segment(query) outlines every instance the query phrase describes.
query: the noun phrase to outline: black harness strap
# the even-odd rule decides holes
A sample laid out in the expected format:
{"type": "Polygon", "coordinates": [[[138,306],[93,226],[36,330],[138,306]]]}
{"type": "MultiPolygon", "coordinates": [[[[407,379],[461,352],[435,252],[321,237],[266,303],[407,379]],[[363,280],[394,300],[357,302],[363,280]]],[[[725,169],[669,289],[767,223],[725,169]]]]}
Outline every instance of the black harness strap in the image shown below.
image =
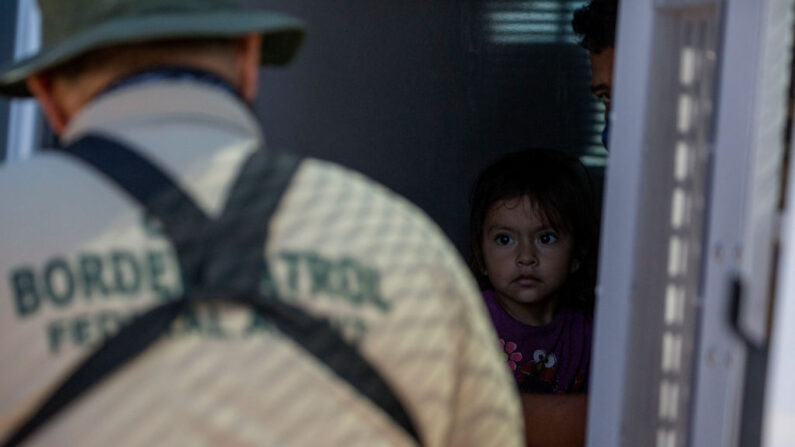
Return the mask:
{"type": "Polygon", "coordinates": [[[173,321],[197,303],[215,301],[236,303],[250,307],[327,366],[351,386],[378,406],[420,444],[419,436],[409,416],[391,388],[354,347],[345,341],[327,320],[310,315],[302,309],[284,302],[260,286],[262,279],[269,276],[264,254],[269,222],[300,161],[294,157],[256,150],[244,164],[232,188],[220,219],[210,219],[185,192],[157,167],[126,146],[100,136],[87,136],[63,151],[96,168],[145,207],[148,212],[159,219],[165,232],[173,242],[183,277],[183,295],[165,302],[136,317],[89,356],[2,445],[9,446],[18,445],[60,411],[110,374],[143,352],[169,330],[173,321]]]}

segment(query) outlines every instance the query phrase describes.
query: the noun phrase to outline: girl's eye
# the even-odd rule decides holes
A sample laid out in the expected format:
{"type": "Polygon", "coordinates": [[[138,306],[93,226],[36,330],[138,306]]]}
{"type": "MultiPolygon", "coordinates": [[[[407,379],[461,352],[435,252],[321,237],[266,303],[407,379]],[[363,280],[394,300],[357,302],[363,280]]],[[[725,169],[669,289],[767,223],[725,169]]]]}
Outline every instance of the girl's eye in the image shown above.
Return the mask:
{"type": "Polygon", "coordinates": [[[551,233],[545,233],[541,235],[540,234],[539,239],[538,239],[540,243],[547,245],[548,244],[552,244],[558,241],[558,237],[555,235],[551,233]]]}
{"type": "Polygon", "coordinates": [[[498,245],[502,246],[510,244],[513,240],[512,237],[504,234],[500,234],[495,237],[495,241],[498,245]]]}

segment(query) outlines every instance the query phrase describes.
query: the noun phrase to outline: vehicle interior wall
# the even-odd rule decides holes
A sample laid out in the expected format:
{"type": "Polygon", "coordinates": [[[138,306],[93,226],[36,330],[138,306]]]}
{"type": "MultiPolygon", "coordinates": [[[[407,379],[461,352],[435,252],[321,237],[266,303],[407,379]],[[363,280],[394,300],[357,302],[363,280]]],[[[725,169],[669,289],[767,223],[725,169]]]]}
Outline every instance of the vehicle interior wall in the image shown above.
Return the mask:
{"type": "MultiPolygon", "coordinates": [[[[599,140],[603,121],[601,106],[590,97],[588,59],[570,31],[571,12],[585,2],[581,1],[501,0],[414,0],[367,2],[352,0],[321,2],[306,0],[269,0],[267,6],[299,16],[306,21],[308,31],[303,49],[290,68],[263,70],[260,97],[255,107],[265,129],[269,146],[340,163],[363,172],[419,205],[436,221],[464,254],[468,251],[468,191],[478,172],[501,154],[529,147],[557,147],[578,155],[589,167],[599,189],[606,153],[599,140]]],[[[259,0],[249,0],[250,4],[266,3],[259,0]]]]}

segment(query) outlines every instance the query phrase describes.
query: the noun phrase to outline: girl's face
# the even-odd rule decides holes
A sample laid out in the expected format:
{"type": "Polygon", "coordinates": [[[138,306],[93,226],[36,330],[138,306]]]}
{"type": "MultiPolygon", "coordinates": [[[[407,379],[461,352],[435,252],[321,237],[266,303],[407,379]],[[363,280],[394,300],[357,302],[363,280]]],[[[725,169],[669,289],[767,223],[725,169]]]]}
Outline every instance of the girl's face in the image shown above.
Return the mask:
{"type": "Polygon", "coordinates": [[[487,275],[494,288],[496,298],[513,317],[529,325],[541,325],[550,323],[554,311],[556,294],[564,284],[568,276],[579,267],[579,261],[573,259],[574,239],[568,232],[553,229],[538,211],[528,196],[495,202],[491,207],[484,220],[482,245],[485,268],[483,273],[487,275]]]}

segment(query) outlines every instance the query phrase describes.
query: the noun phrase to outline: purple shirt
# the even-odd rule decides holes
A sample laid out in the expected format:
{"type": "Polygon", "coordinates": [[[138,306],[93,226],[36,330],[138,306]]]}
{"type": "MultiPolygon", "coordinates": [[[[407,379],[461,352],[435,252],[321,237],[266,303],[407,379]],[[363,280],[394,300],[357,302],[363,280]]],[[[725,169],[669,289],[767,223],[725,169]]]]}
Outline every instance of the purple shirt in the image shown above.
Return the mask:
{"type": "Polygon", "coordinates": [[[483,291],[483,297],[498,335],[500,345],[508,365],[514,376],[521,392],[528,393],[582,393],[587,391],[592,331],[592,319],[582,311],[570,308],[561,308],[557,310],[551,322],[543,326],[530,326],[516,320],[505,311],[497,301],[493,291],[483,291]]]}

